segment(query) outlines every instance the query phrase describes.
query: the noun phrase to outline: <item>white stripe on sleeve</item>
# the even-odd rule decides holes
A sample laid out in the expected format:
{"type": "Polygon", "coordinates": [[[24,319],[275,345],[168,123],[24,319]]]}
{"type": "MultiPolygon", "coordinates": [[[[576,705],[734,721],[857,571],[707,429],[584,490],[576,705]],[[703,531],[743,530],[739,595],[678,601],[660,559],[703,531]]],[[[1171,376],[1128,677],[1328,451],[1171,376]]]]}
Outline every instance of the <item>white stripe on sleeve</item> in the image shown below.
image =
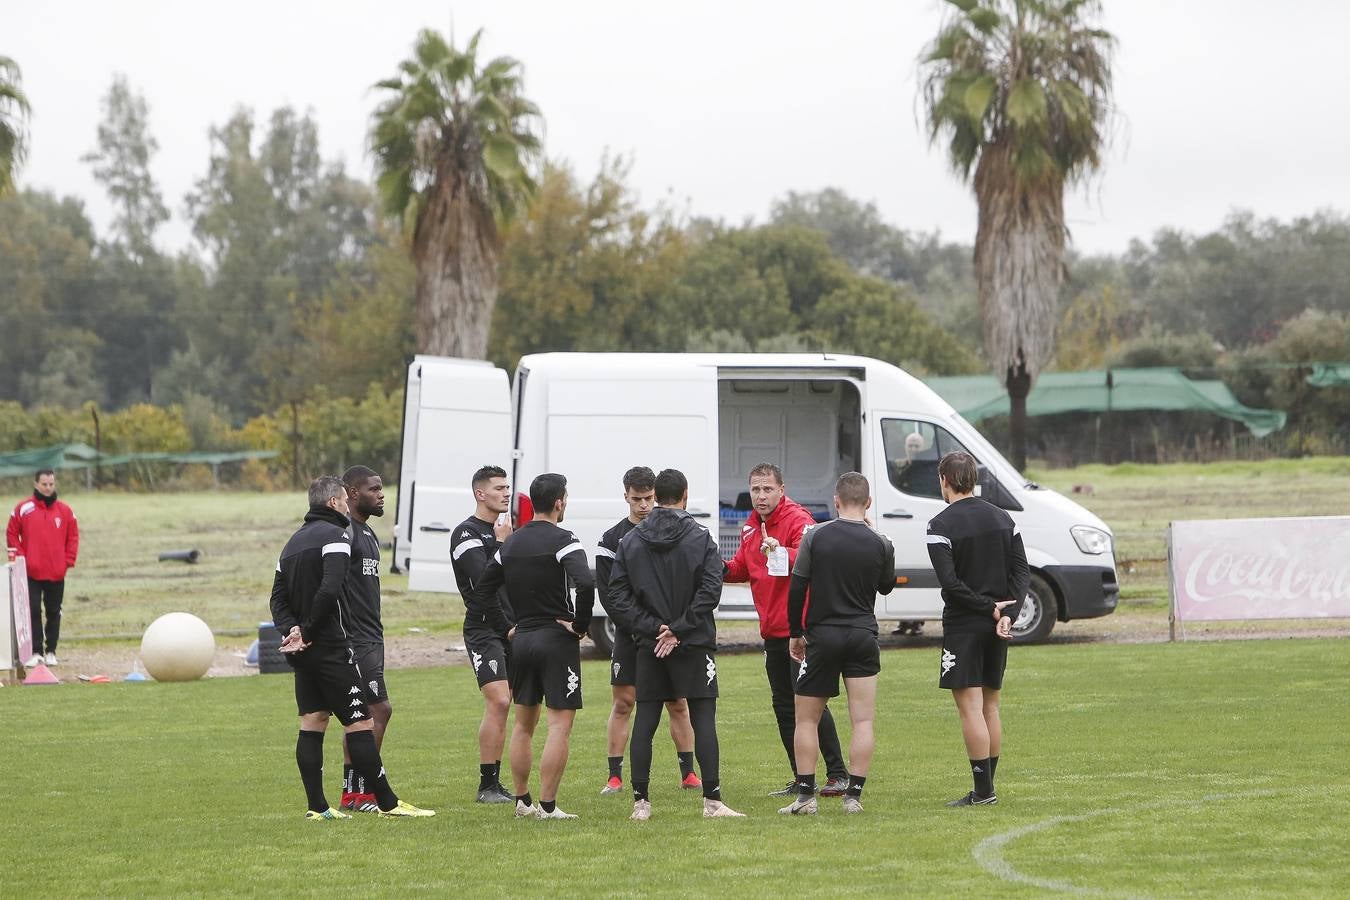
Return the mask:
{"type": "Polygon", "coordinates": [[[596,552],[597,557],[604,557],[612,559],[616,559],[616,554],[612,551],[602,545],[597,545],[596,552]]]}
{"type": "Polygon", "coordinates": [[[942,535],[930,534],[926,536],[926,543],[931,544],[945,544],[950,548],[952,545],[950,539],[942,535]]]}
{"type": "Polygon", "coordinates": [[[281,574],[282,570],[282,569],[280,560],[279,559],[276,565],[276,572],[281,574]]]}
{"type": "Polygon", "coordinates": [[[465,553],[471,549],[482,548],[483,544],[481,539],[475,538],[463,542],[456,547],[452,553],[452,558],[455,562],[465,553]]]}
{"type": "Polygon", "coordinates": [[[494,554],[494,559],[497,564],[502,565],[502,560],[500,550],[494,554]]]}
{"type": "Polygon", "coordinates": [[[351,554],[351,548],[349,544],[344,541],[340,542],[334,542],[324,545],[322,549],[322,555],[327,555],[331,553],[343,553],[349,555],[351,554]]]}
{"type": "Polygon", "coordinates": [[[560,562],[567,556],[576,551],[580,550],[585,551],[581,543],[575,541],[560,549],[555,555],[556,559],[560,562]]]}
{"type": "Polygon", "coordinates": [[[1020,526],[1014,522],[1013,535],[1015,537],[1021,534],[1020,526]]]}

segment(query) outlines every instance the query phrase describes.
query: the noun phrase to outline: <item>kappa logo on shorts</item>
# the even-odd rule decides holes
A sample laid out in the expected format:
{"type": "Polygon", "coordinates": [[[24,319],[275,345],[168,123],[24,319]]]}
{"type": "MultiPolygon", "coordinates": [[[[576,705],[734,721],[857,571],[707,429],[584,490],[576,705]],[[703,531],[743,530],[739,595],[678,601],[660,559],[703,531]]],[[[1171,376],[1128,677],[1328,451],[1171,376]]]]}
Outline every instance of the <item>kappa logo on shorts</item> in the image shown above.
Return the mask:
{"type": "Polygon", "coordinates": [[[498,661],[495,659],[489,659],[488,664],[489,668],[494,675],[498,673],[498,661]]]}
{"type": "Polygon", "coordinates": [[[621,662],[614,662],[612,665],[613,674],[616,678],[620,675],[621,667],[621,662]]]}
{"type": "Polygon", "coordinates": [[[482,661],[482,655],[476,652],[470,651],[471,655],[471,660],[474,671],[477,673],[481,667],[482,661]]]}
{"type": "Polygon", "coordinates": [[[707,685],[711,685],[716,676],[716,664],[714,659],[709,655],[705,655],[706,665],[707,685]]]}
{"type": "Polygon", "coordinates": [[[361,693],[361,689],[357,686],[353,686],[353,687],[349,689],[349,695],[353,695],[361,693]]]}
{"type": "Polygon", "coordinates": [[[567,689],[568,687],[567,696],[570,696],[576,691],[579,686],[579,675],[570,667],[568,667],[567,689]]]}
{"type": "Polygon", "coordinates": [[[799,681],[807,672],[808,664],[806,659],[803,659],[800,665],[799,672],[797,677],[799,681]]]}
{"type": "Polygon", "coordinates": [[[379,688],[378,681],[372,679],[368,684],[371,693],[377,696],[379,695],[379,688]]]}
{"type": "Polygon", "coordinates": [[[357,710],[358,711],[352,712],[350,717],[354,720],[357,719],[364,718],[364,714],[361,711],[357,710]]]}
{"type": "Polygon", "coordinates": [[[358,698],[355,699],[352,699],[349,705],[350,707],[355,708],[362,706],[362,701],[358,698]]]}
{"type": "Polygon", "coordinates": [[[942,675],[945,676],[953,668],[956,663],[957,657],[944,647],[941,659],[942,675]]]}

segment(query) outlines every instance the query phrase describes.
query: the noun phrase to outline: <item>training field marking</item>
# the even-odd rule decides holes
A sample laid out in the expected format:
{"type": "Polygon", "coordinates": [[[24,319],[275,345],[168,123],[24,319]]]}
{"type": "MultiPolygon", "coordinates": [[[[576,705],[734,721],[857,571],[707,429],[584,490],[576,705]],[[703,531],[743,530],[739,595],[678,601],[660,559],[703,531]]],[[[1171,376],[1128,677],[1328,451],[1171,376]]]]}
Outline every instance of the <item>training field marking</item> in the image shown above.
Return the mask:
{"type": "Polygon", "coordinates": [[[1265,789],[1239,792],[1214,794],[1196,798],[1177,799],[1125,806],[1109,807],[1083,814],[1051,817],[987,837],[976,843],[971,852],[976,863],[984,870],[1001,879],[1051,891],[1076,894],[1106,894],[1106,889],[1081,886],[1065,880],[1038,877],[1019,872],[1003,858],[1003,850],[1009,844],[1025,836],[1063,825],[1121,813],[1190,805],[1200,802],[1216,802],[1302,793],[1307,791],[1265,789]]]}

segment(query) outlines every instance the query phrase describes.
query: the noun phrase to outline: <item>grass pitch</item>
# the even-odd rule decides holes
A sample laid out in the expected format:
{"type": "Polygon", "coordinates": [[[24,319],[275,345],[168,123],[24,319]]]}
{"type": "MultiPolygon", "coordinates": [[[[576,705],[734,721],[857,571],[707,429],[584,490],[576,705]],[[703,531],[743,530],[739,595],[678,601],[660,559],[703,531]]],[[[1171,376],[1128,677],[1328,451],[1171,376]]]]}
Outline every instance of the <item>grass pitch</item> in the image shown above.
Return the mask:
{"type": "MultiPolygon", "coordinates": [[[[560,804],[583,817],[577,822],[513,821],[508,808],[473,805],[480,701],[468,668],[395,671],[389,676],[396,709],[384,755],[396,790],[412,802],[438,808],[434,820],[307,822],[293,754],[296,723],[289,675],[171,684],[5,688],[0,693],[9,790],[0,839],[6,861],[2,896],[419,894],[499,896],[1002,894],[1033,897],[1061,891],[1158,896],[1325,896],[1350,894],[1350,781],[1345,763],[1345,701],[1350,669],[1344,640],[1285,640],[1166,645],[1079,645],[1014,648],[1005,695],[1006,742],[994,808],[947,810],[942,803],[969,789],[969,775],[950,698],[935,688],[938,662],[934,649],[885,652],[876,756],[860,816],[845,818],[832,799],[815,819],[786,819],[765,794],[788,778],[758,654],[722,658],[719,718],[725,796],[749,819],[704,822],[697,797],[677,791],[674,750],[659,733],[653,783],[654,820],[644,825],[627,821],[628,796],[598,797],[605,772],[604,730],[609,693],[603,661],[584,665],[586,707],[579,715],[560,804]]],[[[340,754],[335,727],[326,746],[330,800],[337,800],[340,754]]]]}

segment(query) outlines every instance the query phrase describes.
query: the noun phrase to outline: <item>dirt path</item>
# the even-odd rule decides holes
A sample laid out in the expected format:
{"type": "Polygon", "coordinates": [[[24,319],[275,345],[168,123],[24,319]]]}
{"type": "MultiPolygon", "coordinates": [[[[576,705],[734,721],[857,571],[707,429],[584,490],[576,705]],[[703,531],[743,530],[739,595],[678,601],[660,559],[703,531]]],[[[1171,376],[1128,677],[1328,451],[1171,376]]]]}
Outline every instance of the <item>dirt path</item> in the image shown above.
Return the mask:
{"type": "MultiPolygon", "coordinates": [[[[1154,643],[1169,640],[1166,613],[1129,611],[1103,618],[1059,624],[1050,637],[1049,644],[1088,643],[1154,643]]],[[[1301,620],[1286,622],[1222,622],[1186,626],[1185,640],[1277,639],[1350,636],[1350,620],[1301,620]]],[[[78,674],[105,674],[118,680],[133,669],[139,647],[138,643],[76,642],[63,645],[55,672],[63,682],[76,680],[78,674]]],[[[391,669],[468,665],[468,659],[459,634],[417,634],[388,635],[385,664],[391,669]]],[[[243,664],[251,639],[246,637],[220,637],[209,677],[230,677],[256,674],[258,669],[243,664]]],[[[756,623],[727,622],[719,624],[719,639],[723,653],[758,652],[761,647],[756,623]]],[[[883,623],[882,646],[886,648],[935,648],[941,644],[941,624],[928,622],[921,636],[898,636],[887,633],[894,624],[883,623]]],[[[582,645],[585,658],[596,658],[595,646],[588,640],[582,645]]]]}

